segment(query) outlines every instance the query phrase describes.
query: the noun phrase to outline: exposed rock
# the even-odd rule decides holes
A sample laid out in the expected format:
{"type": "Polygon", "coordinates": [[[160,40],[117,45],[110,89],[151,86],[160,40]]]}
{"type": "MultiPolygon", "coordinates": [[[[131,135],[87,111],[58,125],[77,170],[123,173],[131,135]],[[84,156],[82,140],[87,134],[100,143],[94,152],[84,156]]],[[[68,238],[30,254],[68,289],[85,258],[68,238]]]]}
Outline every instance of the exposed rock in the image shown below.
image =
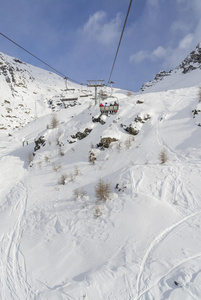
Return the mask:
{"type": "Polygon", "coordinates": [[[35,142],[34,152],[40,149],[41,146],[45,146],[46,141],[44,137],[45,136],[40,136],[37,140],[33,141],[35,142]]]}
{"type": "Polygon", "coordinates": [[[128,132],[129,134],[133,135],[137,135],[139,133],[139,129],[137,129],[133,127],[130,125],[129,126],[124,128],[124,130],[128,132]]]}
{"type": "Polygon", "coordinates": [[[110,144],[113,142],[119,141],[117,139],[109,137],[104,137],[106,138],[101,138],[101,140],[99,144],[96,145],[101,148],[103,151],[105,148],[109,148],[110,144]]]}
{"type": "Polygon", "coordinates": [[[92,122],[96,123],[97,122],[98,122],[102,125],[106,124],[105,123],[102,119],[102,117],[101,119],[102,113],[98,118],[92,117],[92,122]]]}
{"type": "Polygon", "coordinates": [[[84,139],[85,137],[89,135],[89,133],[93,130],[91,129],[86,128],[84,131],[85,132],[78,132],[74,135],[71,135],[72,138],[80,140],[84,139]]]}
{"type": "Polygon", "coordinates": [[[196,115],[198,115],[201,111],[201,110],[194,109],[193,111],[192,109],[192,111],[194,119],[196,115]]]}

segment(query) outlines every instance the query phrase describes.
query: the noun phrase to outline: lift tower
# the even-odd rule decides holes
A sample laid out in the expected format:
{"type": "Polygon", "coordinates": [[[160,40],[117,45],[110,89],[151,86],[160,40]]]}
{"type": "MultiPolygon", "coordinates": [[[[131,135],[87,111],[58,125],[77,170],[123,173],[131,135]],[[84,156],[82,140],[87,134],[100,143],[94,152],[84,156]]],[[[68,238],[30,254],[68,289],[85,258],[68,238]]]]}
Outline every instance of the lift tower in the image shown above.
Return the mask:
{"type": "Polygon", "coordinates": [[[88,84],[86,85],[89,87],[95,87],[95,106],[97,103],[97,88],[99,87],[103,87],[105,86],[104,81],[106,80],[87,80],[88,84]]]}

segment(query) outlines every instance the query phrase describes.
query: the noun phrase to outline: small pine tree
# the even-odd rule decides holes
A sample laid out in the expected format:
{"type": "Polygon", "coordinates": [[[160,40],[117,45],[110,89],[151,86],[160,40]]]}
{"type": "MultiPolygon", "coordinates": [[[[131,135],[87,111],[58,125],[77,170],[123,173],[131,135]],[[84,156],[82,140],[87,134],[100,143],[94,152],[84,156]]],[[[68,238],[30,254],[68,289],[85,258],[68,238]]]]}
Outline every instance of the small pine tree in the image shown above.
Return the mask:
{"type": "Polygon", "coordinates": [[[104,181],[105,180],[100,179],[96,187],[95,188],[95,193],[97,200],[105,202],[108,198],[109,199],[111,191],[110,185],[109,183],[104,181]]]}
{"type": "Polygon", "coordinates": [[[30,152],[28,156],[29,165],[30,164],[31,165],[33,161],[33,156],[30,152]]]}
{"type": "Polygon", "coordinates": [[[165,149],[163,149],[160,153],[159,157],[161,162],[161,164],[163,164],[167,162],[168,161],[168,157],[165,149]]]}
{"type": "Polygon", "coordinates": [[[66,183],[67,175],[65,174],[63,174],[61,175],[60,184],[65,185],[66,183]]]}
{"type": "Polygon", "coordinates": [[[94,152],[93,151],[92,149],[89,153],[89,161],[91,164],[95,164],[96,158],[96,156],[94,152]]]}
{"type": "Polygon", "coordinates": [[[58,121],[56,114],[53,114],[52,116],[51,123],[51,127],[54,128],[58,127],[59,123],[59,119],[58,121]]]}
{"type": "Polygon", "coordinates": [[[98,218],[103,214],[100,208],[98,207],[100,206],[95,206],[94,211],[94,217],[97,218],[98,218]]]}
{"type": "Polygon", "coordinates": [[[201,103],[201,87],[199,87],[198,96],[198,102],[201,103]]]}

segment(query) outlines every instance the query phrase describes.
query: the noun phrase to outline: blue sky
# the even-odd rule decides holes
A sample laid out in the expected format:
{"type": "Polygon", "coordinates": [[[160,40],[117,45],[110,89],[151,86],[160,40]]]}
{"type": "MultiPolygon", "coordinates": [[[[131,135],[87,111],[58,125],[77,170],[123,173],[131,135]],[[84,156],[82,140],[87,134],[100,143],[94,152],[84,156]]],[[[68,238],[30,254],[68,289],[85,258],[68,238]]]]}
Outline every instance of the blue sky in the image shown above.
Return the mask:
{"type": "MultiPolygon", "coordinates": [[[[0,22],[1,32],[43,60],[71,78],[85,85],[88,79],[105,79],[107,84],[118,43],[130,0],[19,0],[3,0],[1,4],[1,15],[0,22]]],[[[201,40],[201,0],[133,0],[127,24],[111,80],[115,81],[115,86],[134,91],[138,91],[144,82],[152,80],[157,72],[164,70],[168,71],[178,65],[196,46],[201,40]]],[[[44,68],[46,67],[1,36],[0,37],[0,52],[19,58],[28,63],[44,68]]]]}

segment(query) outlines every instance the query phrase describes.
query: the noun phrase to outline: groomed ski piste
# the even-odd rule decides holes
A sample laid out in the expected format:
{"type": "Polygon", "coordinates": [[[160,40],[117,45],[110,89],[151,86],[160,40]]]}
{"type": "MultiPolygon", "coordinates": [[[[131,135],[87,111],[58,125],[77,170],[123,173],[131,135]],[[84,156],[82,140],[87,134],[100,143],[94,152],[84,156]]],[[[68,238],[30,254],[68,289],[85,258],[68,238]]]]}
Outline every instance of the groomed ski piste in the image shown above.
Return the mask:
{"type": "MultiPolygon", "coordinates": [[[[115,90],[114,94],[119,100],[119,112],[114,115],[102,116],[103,124],[91,120],[99,116],[99,108],[88,98],[81,99],[78,105],[54,111],[59,124],[53,129],[51,125],[53,114],[50,108],[44,109],[44,98],[37,105],[37,118],[32,119],[27,115],[27,124],[15,130],[1,130],[0,159],[0,246],[1,250],[0,271],[0,300],[58,300],[62,299],[76,300],[80,299],[99,300],[166,300],[184,300],[201,299],[201,136],[201,114],[193,115],[192,110],[201,110],[198,96],[199,86],[194,80],[186,88],[178,76],[179,88],[169,89],[165,87],[162,92],[162,81],[159,92],[137,93],[130,96],[120,90],[115,90]],[[109,184],[111,192],[109,198],[105,201],[97,200],[95,190],[100,179],[109,184]],[[104,150],[97,146],[104,137],[117,139],[104,150]],[[45,138],[45,144],[33,155],[35,142],[41,135],[45,138]],[[76,133],[84,132],[86,128],[91,132],[82,139],[75,138],[76,133]],[[131,135],[124,129],[129,126],[139,131],[137,135],[131,135]],[[95,163],[89,163],[89,154],[92,150],[96,158],[95,163]],[[160,155],[163,151],[167,160],[162,164],[160,155]]],[[[32,105],[32,113],[34,116],[34,105],[30,96],[29,101],[32,105]]]]}

